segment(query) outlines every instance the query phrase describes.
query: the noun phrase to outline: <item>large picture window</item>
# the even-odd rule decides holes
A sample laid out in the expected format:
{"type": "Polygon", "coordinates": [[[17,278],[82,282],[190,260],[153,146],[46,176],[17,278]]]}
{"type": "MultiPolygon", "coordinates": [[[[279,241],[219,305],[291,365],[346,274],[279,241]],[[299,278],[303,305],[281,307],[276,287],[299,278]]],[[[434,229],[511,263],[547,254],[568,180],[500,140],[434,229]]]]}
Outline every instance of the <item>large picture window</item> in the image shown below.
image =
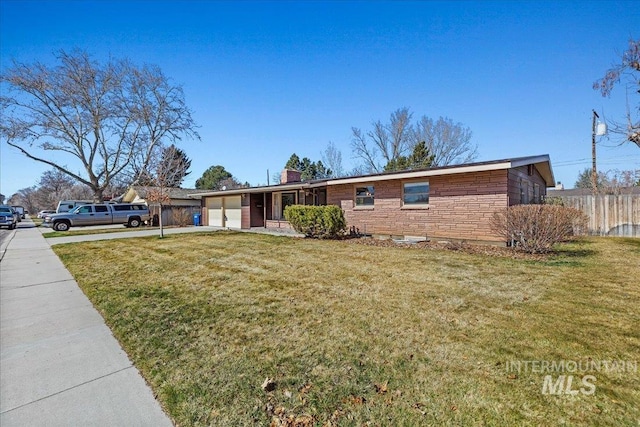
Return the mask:
{"type": "Polygon", "coordinates": [[[374,197],[375,191],[374,186],[367,186],[363,187],[356,187],[356,194],[355,201],[356,207],[363,206],[374,206],[374,197]]]}
{"type": "Polygon", "coordinates": [[[430,189],[428,180],[423,182],[404,183],[403,190],[403,199],[404,205],[425,205],[429,203],[429,193],[430,189]]]}

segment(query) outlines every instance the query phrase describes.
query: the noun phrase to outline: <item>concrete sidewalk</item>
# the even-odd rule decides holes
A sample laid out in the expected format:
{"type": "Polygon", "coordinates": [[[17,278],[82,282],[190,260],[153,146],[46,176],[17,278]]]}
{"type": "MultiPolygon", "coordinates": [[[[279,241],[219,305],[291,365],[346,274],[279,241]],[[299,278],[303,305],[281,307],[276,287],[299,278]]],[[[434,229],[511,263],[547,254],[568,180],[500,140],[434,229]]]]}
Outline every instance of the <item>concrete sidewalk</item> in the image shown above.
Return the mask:
{"type": "Polygon", "coordinates": [[[172,426],[171,421],[163,412],[149,388],[89,301],[33,223],[29,220],[23,221],[10,237],[0,265],[0,426],[172,426]]]}

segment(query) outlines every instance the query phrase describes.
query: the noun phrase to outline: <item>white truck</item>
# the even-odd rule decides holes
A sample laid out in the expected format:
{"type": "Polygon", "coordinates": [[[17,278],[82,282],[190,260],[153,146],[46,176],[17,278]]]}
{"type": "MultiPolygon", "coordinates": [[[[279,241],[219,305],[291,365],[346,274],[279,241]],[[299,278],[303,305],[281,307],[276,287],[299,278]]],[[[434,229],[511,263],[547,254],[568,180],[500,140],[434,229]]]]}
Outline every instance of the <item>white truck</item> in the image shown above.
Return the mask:
{"type": "Polygon", "coordinates": [[[70,212],[46,215],[43,226],[50,227],[57,231],[66,231],[72,227],[115,224],[123,224],[128,227],[138,227],[142,224],[149,221],[151,218],[148,206],[141,204],[133,204],[125,203],[121,204],[102,203],[98,204],[88,204],[79,206],[70,212]]]}
{"type": "Polygon", "coordinates": [[[18,220],[20,223],[22,219],[25,219],[25,209],[23,206],[15,205],[11,207],[18,213],[19,217],[18,216],[18,220]]]}

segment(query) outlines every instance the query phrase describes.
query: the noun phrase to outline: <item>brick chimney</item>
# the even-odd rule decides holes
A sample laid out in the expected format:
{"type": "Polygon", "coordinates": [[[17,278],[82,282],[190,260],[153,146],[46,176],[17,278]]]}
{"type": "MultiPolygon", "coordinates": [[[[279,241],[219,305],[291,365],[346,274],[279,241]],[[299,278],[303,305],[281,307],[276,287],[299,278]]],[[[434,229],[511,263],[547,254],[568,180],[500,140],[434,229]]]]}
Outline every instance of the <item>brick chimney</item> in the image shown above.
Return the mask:
{"type": "Polygon", "coordinates": [[[280,183],[283,184],[297,182],[301,182],[301,172],[296,170],[286,169],[284,169],[281,173],[280,183]]]}

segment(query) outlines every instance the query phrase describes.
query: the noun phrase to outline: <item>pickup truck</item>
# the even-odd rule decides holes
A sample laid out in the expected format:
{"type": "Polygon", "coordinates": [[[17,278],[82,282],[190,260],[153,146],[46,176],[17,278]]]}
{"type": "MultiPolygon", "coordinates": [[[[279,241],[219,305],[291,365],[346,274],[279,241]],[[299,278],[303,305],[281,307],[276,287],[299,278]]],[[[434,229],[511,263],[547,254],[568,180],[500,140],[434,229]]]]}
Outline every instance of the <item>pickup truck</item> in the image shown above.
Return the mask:
{"type": "Polygon", "coordinates": [[[150,220],[150,213],[148,207],[143,204],[130,204],[92,204],[82,205],[69,212],[56,214],[50,214],[46,216],[42,226],[51,227],[57,231],[66,231],[71,227],[116,224],[123,224],[128,227],[139,227],[141,224],[150,220]]]}

